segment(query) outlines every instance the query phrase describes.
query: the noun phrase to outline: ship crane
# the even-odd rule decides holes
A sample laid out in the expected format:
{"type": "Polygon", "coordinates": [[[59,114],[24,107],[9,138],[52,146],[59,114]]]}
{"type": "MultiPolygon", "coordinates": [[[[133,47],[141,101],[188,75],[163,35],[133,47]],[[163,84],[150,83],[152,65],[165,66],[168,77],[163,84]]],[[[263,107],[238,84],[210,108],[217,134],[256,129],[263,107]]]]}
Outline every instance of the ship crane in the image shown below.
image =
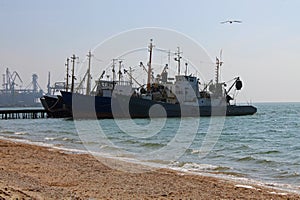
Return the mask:
{"type": "MultiPolygon", "coordinates": [[[[143,68],[143,69],[148,75],[148,69],[144,66],[143,62],[140,62],[139,66],[143,68]]],[[[153,80],[154,79],[153,72],[151,74],[151,79],[153,80]]],[[[151,70],[149,71],[152,71],[152,67],[151,70]]]]}
{"type": "Polygon", "coordinates": [[[161,73],[162,74],[158,74],[157,77],[157,82],[162,81],[160,82],[166,83],[167,81],[168,72],[167,74],[168,64],[166,64],[161,73]]]}
{"type": "Polygon", "coordinates": [[[162,74],[167,72],[168,66],[168,64],[166,64],[161,73],[161,77],[162,75],[162,74]]]}
{"type": "Polygon", "coordinates": [[[140,67],[144,68],[142,69],[146,71],[147,74],[148,72],[148,71],[144,65],[143,62],[140,62],[140,67]]]}
{"type": "Polygon", "coordinates": [[[134,80],[141,88],[142,86],[143,85],[139,83],[132,75],[132,69],[131,66],[128,74],[128,70],[124,69],[122,70],[124,70],[124,74],[127,74],[131,80],[130,81],[131,85],[132,83],[131,79],[132,80],[134,80]]]}

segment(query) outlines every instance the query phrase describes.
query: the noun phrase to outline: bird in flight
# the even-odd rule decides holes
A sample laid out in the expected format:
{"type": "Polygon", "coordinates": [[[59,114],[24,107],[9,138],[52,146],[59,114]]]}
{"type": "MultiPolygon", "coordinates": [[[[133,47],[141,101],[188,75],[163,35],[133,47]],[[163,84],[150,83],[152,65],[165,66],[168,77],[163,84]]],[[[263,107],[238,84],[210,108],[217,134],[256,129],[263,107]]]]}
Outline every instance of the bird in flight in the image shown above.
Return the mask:
{"type": "Polygon", "coordinates": [[[221,24],[230,23],[230,24],[235,23],[242,23],[242,21],[236,20],[228,20],[226,21],[220,22],[221,24]]]}

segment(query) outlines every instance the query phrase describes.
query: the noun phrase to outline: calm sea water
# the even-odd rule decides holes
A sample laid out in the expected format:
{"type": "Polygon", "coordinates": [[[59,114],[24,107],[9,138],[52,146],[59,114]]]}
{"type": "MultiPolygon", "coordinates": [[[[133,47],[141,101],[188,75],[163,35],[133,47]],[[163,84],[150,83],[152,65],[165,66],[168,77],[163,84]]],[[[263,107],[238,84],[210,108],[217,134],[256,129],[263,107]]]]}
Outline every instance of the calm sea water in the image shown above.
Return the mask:
{"type": "Polygon", "coordinates": [[[96,152],[103,155],[163,166],[178,170],[199,173],[211,173],[235,179],[254,181],[268,185],[287,188],[300,192],[300,103],[267,103],[254,105],[258,108],[257,114],[250,116],[220,118],[220,117],[211,118],[161,119],[147,119],[121,120],[115,121],[110,119],[104,120],[81,120],[51,119],[38,119],[0,120],[0,137],[51,146],[58,148],[69,149],[74,152],[96,152]]]}

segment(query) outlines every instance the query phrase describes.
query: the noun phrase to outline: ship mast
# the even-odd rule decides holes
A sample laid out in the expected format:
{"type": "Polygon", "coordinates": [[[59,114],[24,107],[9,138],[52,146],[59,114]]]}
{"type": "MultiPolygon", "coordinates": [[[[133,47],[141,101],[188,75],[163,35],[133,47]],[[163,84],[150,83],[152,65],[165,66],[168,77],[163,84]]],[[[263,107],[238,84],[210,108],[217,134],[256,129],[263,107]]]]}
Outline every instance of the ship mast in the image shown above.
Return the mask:
{"type": "Polygon", "coordinates": [[[66,67],[66,88],[65,89],[67,93],[69,89],[69,60],[71,59],[67,58],[67,61],[65,65],[66,67]]]}
{"type": "Polygon", "coordinates": [[[179,55],[183,52],[180,52],[180,47],[177,47],[177,53],[174,54],[178,56],[174,58],[175,62],[176,60],[178,64],[178,75],[180,75],[180,60],[183,58],[179,55]]]}
{"type": "Polygon", "coordinates": [[[219,81],[220,68],[222,65],[223,64],[222,59],[222,50],[221,48],[220,54],[220,58],[216,57],[216,73],[215,71],[216,75],[216,80],[215,80],[218,85],[219,81]]]}
{"type": "Polygon", "coordinates": [[[134,84],[133,83],[133,79],[132,74],[133,70],[132,67],[129,67],[130,81],[130,85],[134,84]]]}
{"type": "Polygon", "coordinates": [[[218,85],[219,79],[219,71],[220,63],[218,58],[216,56],[216,70],[215,68],[216,72],[215,71],[216,75],[216,79],[215,80],[218,85]]]}
{"type": "MultiPolygon", "coordinates": [[[[2,74],[3,78],[3,82],[2,87],[3,85],[3,90],[8,90],[6,88],[5,74],[2,74]]],[[[6,92],[7,92],[8,91],[6,91],[6,92]]]]}
{"type": "Polygon", "coordinates": [[[87,78],[87,84],[86,91],[86,95],[89,95],[91,90],[91,75],[90,71],[91,65],[91,59],[92,55],[90,50],[87,56],[88,58],[88,63],[87,78]]]}
{"type": "Polygon", "coordinates": [[[12,89],[10,81],[10,73],[8,67],[6,70],[6,82],[7,80],[6,87],[6,91],[11,90],[12,89]]]}
{"type": "Polygon", "coordinates": [[[115,69],[115,62],[119,59],[114,59],[112,60],[113,62],[112,68],[113,76],[113,82],[115,82],[115,76],[116,78],[115,69]]]}
{"type": "Polygon", "coordinates": [[[71,56],[72,68],[72,74],[71,87],[71,91],[73,94],[74,90],[74,83],[75,77],[74,72],[75,64],[75,60],[79,58],[74,55],[76,54],[73,54],[72,58],[71,56]]]}
{"type": "Polygon", "coordinates": [[[187,76],[187,73],[188,63],[185,63],[185,76],[187,76]]]}
{"type": "Polygon", "coordinates": [[[148,46],[149,50],[149,56],[148,71],[147,86],[147,91],[150,92],[151,86],[151,75],[152,71],[151,67],[152,61],[152,55],[153,45],[152,43],[153,39],[150,40],[150,45],[148,46]]]}
{"type": "Polygon", "coordinates": [[[121,81],[121,77],[122,73],[121,70],[122,64],[122,60],[119,60],[119,70],[118,74],[119,84],[121,81]]]}
{"type": "Polygon", "coordinates": [[[51,95],[49,94],[51,94],[51,89],[50,76],[50,72],[48,72],[48,77],[47,90],[47,94],[51,95]]]}

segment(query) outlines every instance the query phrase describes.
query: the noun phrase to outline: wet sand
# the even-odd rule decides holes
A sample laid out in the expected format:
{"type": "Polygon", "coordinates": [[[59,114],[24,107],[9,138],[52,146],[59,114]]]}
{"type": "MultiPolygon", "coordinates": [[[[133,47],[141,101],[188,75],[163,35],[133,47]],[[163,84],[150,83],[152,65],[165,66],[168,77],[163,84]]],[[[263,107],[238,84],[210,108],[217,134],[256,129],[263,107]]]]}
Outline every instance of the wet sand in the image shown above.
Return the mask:
{"type": "MultiPolygon", "coordinates": [[[[5,199],[114,199],[221,199],[300,199],[300,195],[254,185],[250,187],[232,181],[209,177],[189,174],[163,169],[158,169],[140,173],[132,173],[110,168],[102,163],[107,161],[104,157],[102,162],[88,154],[72,154],[55,149],[15,142],[0,140],[0,200],[5,199]]],[[[142,166],[109,160],[117,165],[122,165],[126,168],[134,170],[142,166]]]]}

